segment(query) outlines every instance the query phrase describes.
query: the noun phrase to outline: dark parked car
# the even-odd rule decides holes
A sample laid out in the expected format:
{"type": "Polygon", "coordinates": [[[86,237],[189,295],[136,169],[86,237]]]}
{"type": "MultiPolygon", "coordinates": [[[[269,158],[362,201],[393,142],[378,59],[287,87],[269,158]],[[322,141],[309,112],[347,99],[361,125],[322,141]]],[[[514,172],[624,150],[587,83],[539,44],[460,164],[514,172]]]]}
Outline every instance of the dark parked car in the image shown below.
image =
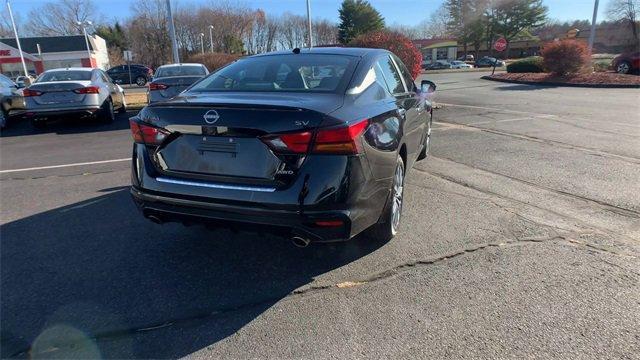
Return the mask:
{"type": "Polygon", "coordinates": [[[432,70],[447,69],[451,68],[451,64],[447,63],[439,62],[434,62],[430,64],[426,64],[424,67],[423,66],[424,70],[432,70]]]}
{"type": "Polygon", "coordinates": [[[628,53],[619,55],[613,59],[612,64],[613,68],[617,73],[626,74],[633,72],[638,72],[640,69],[640,52],[633,53],[628,53]]]}
{"type": "Polygon", "coordinates": [[[163,101],[172,98],[209,73],[207,69],[203,64],[193,63],[184,63],[180,64],[172,64],[160,66],[156,71],[153,81],[149,83],[149,87],[147,95],[149,104],[160,101],[163,101]]]}
{"type": "Polygon", "coordinates": [[[432,113],[428,93],[436,90],[433,82],[423,81],[419,90],[405,65],[393,53],[378,49],[340,48],[316,48],[309,50],[270,53],[244,58],[206,77],[173,99],[146,106],[130,122],[134,143],[132,162],[132,196],[145,217],[155,222],[181,221],[186,223],[205,221],[215,226],[247,228],[258,227],[288,235],[297,246],[305,246],[312,241],[336,241],[350,239],[368,228],[372,237],[385,240],[392,238],[399,229],[406,173],[416,161],[425,158],[429,149],[432,113]]]}
{"type": "Polygon", "coordinates": [[[505,62],[492,57],[484,57],[480,59],[479,59],[475,62],[475,66],[478,67],[493,67],[495,63],[496,68],[497,67],[501,67],[506,66],[505,62]]]}
{"type": "Polygon", "coordinates": [[[131,78],[129,75],[129,65],[121,65],[113,67],[107,70],[107,74],[111,77],[116,84],[135,84],[139,86],[143,86],[147,84],[150,80],[153,74],[152,69],[146,66],[137,64],[130,64],[131,72],[131,78]]]}

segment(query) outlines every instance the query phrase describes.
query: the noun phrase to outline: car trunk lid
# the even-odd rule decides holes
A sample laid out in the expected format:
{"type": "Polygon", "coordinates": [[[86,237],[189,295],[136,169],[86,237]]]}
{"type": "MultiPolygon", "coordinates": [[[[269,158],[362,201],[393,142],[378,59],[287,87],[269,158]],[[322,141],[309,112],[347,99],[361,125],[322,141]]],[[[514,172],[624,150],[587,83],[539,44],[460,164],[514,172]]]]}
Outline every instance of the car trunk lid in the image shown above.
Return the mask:
{"type": "Polygon", "coordinates": [[[167,98],[171,98],[179,94],[190,86],[197,81],[203,77],[201,76],[175,76],[173,77],[166,77],[160,78],[155,80],[149,84],[150,91],[158,91],[162,97],[167,98]]]}
{"type": "Polygon", "coordinates": [[[91,81],[62,81],[58,82],[50,82],[36,83],[30,86],[29,89],[42,93],[38,96],[34,96],[33,99],[37,105],[67,105],[82,102],[87,94],[76,93],[74,90],[84,88],[91,85],[91,81]]]}
{"type": "Polygon", "coordinates": [[[148,112],[153,114],[155,125],[169,131],[171,135],[158,149],[155,154],[156,163],[162,172],[178,176],[257,184],[287,184],[295,178],[304,161],[306,147],[285,136],[290,146],[282,148],[266,140],[280,134],[310,134],[304,140],[310,140],[313,130],[329,119],[324,112],[339,107],[342,101],[340,95],[306,94],[302,96],[249,94],[231,96],[182,96],[170,102],[148,107],[148,112]],[[291,106],[298,103],[302,106],[291,106]]]}

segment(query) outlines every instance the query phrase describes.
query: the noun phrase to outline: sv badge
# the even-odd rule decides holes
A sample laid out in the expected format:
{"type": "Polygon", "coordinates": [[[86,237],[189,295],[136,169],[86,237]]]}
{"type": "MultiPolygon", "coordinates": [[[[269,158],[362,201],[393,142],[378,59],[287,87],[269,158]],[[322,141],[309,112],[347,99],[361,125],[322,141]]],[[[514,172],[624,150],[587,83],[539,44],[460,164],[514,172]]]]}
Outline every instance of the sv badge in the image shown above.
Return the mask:
{"type": "Polygon", "coordinates": [[[307,126],[309,123],[309,121],[296,121],[293,123],[297,126],[307,126]]]}

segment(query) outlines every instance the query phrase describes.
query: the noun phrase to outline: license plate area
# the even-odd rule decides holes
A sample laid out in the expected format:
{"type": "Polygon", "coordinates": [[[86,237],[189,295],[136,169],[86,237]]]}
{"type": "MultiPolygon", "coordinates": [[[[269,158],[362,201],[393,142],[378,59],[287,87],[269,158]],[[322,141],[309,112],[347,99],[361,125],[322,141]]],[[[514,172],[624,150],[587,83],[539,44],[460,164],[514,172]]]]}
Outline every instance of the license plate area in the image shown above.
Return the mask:
{"type": "Polygon", "coordinates": [[[263,142],[256,138],[184,134],[170,142],[158,152],[159,162],[163,170],[168,171],[186,172],[220,176],[256,178],[273,180],[275,175],[281,164],[281,160],[272,153],[263,142]]]}

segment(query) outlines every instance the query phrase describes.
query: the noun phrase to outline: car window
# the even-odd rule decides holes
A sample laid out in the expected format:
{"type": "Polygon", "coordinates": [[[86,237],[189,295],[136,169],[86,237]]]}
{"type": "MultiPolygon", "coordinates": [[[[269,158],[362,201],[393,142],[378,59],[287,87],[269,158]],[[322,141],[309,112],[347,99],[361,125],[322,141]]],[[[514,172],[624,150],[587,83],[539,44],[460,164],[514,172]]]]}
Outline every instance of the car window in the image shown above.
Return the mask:
{"type": "Polygon", "coordinates": [[[92,75],[92,71],[74,70],[70,70],[64,71],[58,70],[56,71],[49,71],[42,74],[42,75],[35,81],[39,83],[43,82],[64,81],[84,81],[91,80],[92,75]]]}
{"type": "Polygon", "coordinates": [[[400,74],[397,70],[390,57],[386,56],[377,61],[377,63],[380,67],[389,90],[393,94],[397,94],[404,93],[405,89],[400,74]]]}
{"type": "Polygon", "coordinates": [[[408,70],[404,64],[397,56],[393,55],[393,58],[401,73],[405,81],[405,85],[406,85],[408,91],[415,91],[416,87],[415,86],[414,80],[411,74],[408,70]]]}
{"type": "Polygon", "coordinates": [[[4,87],[14,87],[14,83],[9,79],[3,76],[0,76],[0,84],[4,87]]]}
{"type": "Polygon", "coordinates": [[[168,77],[173,76],[199,76],[206,75],[206,70],[203,66],[189,65],[185,65],[183,66],[176,66],[162,67],[158,69],[155,75],[156,78],[168,77]]]}
{"type": "Polygon", "coordinates": [[[335,92],[345,87],[355,66],[356,57],[339,55],[319,54],[284,54],[253,57],[240,60],[218,71],[194,86],[190,91],[229,91],[266,92],[289,91],[312,92],[335,92]]]}

